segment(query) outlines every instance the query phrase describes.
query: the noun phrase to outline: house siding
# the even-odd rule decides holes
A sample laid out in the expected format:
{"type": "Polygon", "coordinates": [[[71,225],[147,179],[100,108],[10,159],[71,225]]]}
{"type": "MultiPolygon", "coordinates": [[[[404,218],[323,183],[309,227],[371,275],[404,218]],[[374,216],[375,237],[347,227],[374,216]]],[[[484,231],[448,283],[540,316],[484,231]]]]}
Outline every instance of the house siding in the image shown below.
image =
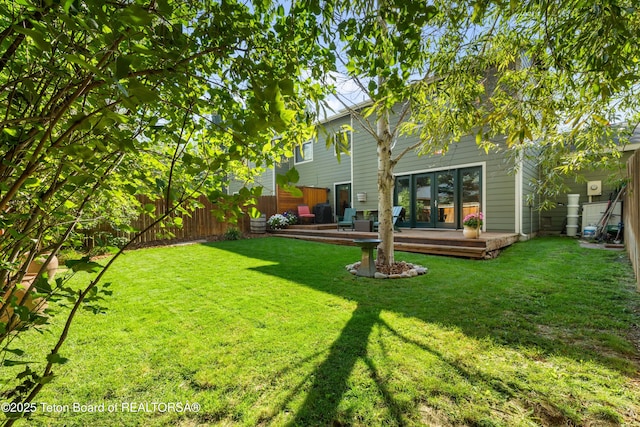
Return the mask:
{"type": "Polygon", "coordinates": [[[352,192],[354,195],[353,207],[360,211],[368,210],[373,211],[377,211],[378,207],[377,174],[378,165],[377,154],[377,144],[375,139],[364,129],[363,125],[354,120],[353,147],[353,173],[352,192]],[[367,198],[366,202],[359,202],[355,196],[358,193],[367,193],[367,198]]]}
{"type": "Polygon", "coordinates": [[[333,191],[334,193],[336,183],[348,183],[352,181],[351,174],[352,155],[342,154],[339,162],[333,147],[326,148],[326,135],[339,131],[342,125],[351,125],[351,121],[350,116],[345,116],[333,121],[329,122],[320,130],[318,139],[313,143],[313,161],[302,163],[294,165],[300,176],[299,185],[317,187],[321,187],[330,189],[328,196],[329,202],[334,209],[333,191]]]}
{"type": "Polygon", "coordinates": [[[529,155],[525,153],[521,166],[522,182],[521,181],[522,195],[522,202],[521,223],[522,221],[521,233],[528,235],[534,235],[540,231],[539,211],[535,209],[537,198],[535,191],[531,183],[540,176],[537,169],[535,157],[529,155]]]}
{"type": "Polygon", "coordinates": [[[229,181],[227,188],[227,194],[231,195],[239,192],[241,188],[246,187],[250,188],[257,187],[263,187],[262,195],[275,195],[275,172],[273,167],[268,167],[260,174],[256,176],[252,182],[244,182],[232,177],[229,181]]]}
{"type": "MultiPolygon", "coordinates": [[[[483,204],[482,208],[485,214],[485,229],[489,231],[516,232],[516,186],[518,182],[514,169],[514,164],[505,153],[486,153],[477,146],[474,134],[463,137],[458,143],[451,144],[447,153],[436,155],[418,155],[416,151],[409,152],[399,161],[394,170],[394,175],[398,176],[418,173],[481,166],[482,172],[483,204]]],[[[324,124],[328,131],[334,131],[344,124],[349,124],[353,127],[351,153],[350,157],[344,156],[339,164],[332,150],[326,150],[324,140],[314,144],[313,161],[295,165],[300,175],[299,185],[325,187],[330,188],[333,193],[335,183],[352,183],[352,205],[359,213],[365,210],[378,211],[377,186],[377,148],[375,138],[356,120],[351,120],[350,116],[344,116],[324,124]],[[367,193],[366,201],[362,202],[357,199],[357,193],[367,193]]],[[[419,141],[419,135],[399,136],[393,151],[396,155],[419,141]]],[[[527,176],[535,173],[533,166],[528,165],[527,176]]],[[[375,130],[374,118],[370,116],[369,120],[375,130]]],[[[329,202],[334,205],[332,193],[329,197],[329,202]]],[[[524,191],[517,193],[525,197],[524,191]]],[[[527,210],[527,222],[530,215],[527,210]]]]}
{"type": "MultiPolygon", "coordinates": [[[[395,176],[417,173],[479,166],[483,167],[483,204],[482,208],[485,215],[486,231],[502,231],[513,232],[515,228],[514,212],[515,208],[515,176],[511,171],[514,165],[502,153],[491,153],[487,154],[477,146],[474,135],[469,135],[464,137],[458,142],[451,145],[446,153],[438,155],[419,155],[413,152],[408,153],[395,167],[395,176]]],[[[412,136],[397,142],[396,152],[417,142],[419,136],[412,136]]]]}
{"type": "MultiPolygon", "coordinates": [[[[615,194],[617,190],[617,186],[621,180],[625,179],[627,175],[626,166],[626,162],[633,153],[630,151],[624,151],[620,160],[620,169],[613,171],[587,171],[580,175],[579,183],[575,180],[567,181],[568,191],[556,199],[556,208],[541,212],[541,230],[553,233],[559,233],[564,231],[566,218],[568,213],[567,208],[568,201],[567,194],[580,194],[579,201],[580,206],[589,201],[587,193],[587,181],[602,181],[602,195],[598,196],[592,196],[592,202],[607,202],[610,196],[615,194]]],[[[580,216],[582,212],[580,209],[580,216]]],[[[581,231],[582,227],[578,230],[581,231]]]]}
{"type": "MultiPolygon", "coordinates": [[[[474,135],[467,135],[456,143],[452,143],[446,153],[434,155],[420,155],[415,151],[408,152],[396,165],[393,175],[398,176],[474,167],[482,167],[482,209],[485,215],[485,231],[531,233],[537,231],[540,222],[537,212],[530,211],[526,202],[527,195],[532,194],[533,190],[528,183],[538,175],[534,161],[523,162],[518,177],[514,161],[506,151],[486,153],[477,146],[474,135]]],[[[292,167],[297,168],[300,178],[298,185],[325,188],[329,188],[328,199],[335,215],[335,184],[351,183],[351,205],[360,213],[365,210],[374,211],[378,210],[377,173],[377,148],[375,138],[356,120],[348,114],[323,123],[318,141],[313,144],[313,160],[297,164],[291,159],[278,166],[275,171],[272,167],[257,181],[265,186],[264,195],[271,194],[275,173],[281,173],[292,167]],[[332,148],[326,148],[326,135],[339,130],[342,125],[352,126],[351,141],[351,155],[342,155],[339,163],[332,148]],[[366,201],[358,201],[357,193],[366,193],[366,201]]],[[[393,151],[395,155],[419,141],[419,134],[398,137],[393,151]]],[[[369,117],[371,127],[375,129],[374,117],[369,117]]]]}

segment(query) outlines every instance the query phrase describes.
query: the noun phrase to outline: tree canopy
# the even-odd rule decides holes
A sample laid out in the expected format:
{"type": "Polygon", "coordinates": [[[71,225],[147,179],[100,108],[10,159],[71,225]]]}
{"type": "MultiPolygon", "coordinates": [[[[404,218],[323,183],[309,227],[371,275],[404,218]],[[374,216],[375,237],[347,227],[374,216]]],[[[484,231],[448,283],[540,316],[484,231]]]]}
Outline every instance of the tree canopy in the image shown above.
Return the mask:
{"type": "Polygon", "coordinates": [[[393,262],[393,235],[391,225],[391,200],[393,193],[393,167],[411,149],[426,155],[446,150],[464,135],[475,134],[479,149],[504,151],[515,159],[531,155],[541,169],[540,178],[531,184],[536,188],[539,209],[552,207],[555,196],[566,189],[566,179],[588,168],[611,166],[620,157],[619,149],[638,118],[638,56],[633,47],[638,40],[638,12],[633,2],[624,1],[601,4],[579,0],[553,1],[527,1],[405,2],[392,0],[326,3],[330,13],[324,13],[324,43],[336,49],[337,71],[347,74],[373,102],[370,108],[352,112],[376,142],[378,154],[378,189],[382,264],[393,262]],[[392,141],[400,134],[420,133],[420,142],[404,151],[392,153],[392,141]]]}
{"type": "MultiPolygon", "coordinates": [[[[464,134],[475,133],[480,148],[509,150],[517,155],[533,147],[544,174],[536,186],[546,196],[561,188],[564,174],[609,161],[617,152],[616,118],[638,124],[638,62],[639,14],[632,0],[595,3],[584,0],[530,1],[484,0],[445,2],[295,0],[286,5],[268,1],[158,0],[128,0],[109,2],[93,0],[1,0],[0,5],[0,219],[0,281],[4,295],[0,311],[0,357],[4,366],[16,365],[14,339],[26,329],[47,323],[47,317],[27,307],[27,294],[50,300],[64,296],[72,302],[66,327],[41,373],[28,368],[3,396],[14,401],[31,401],[53,374],[53,366],[64,361],[60,351],[74,314],[81,306],[96,310],[101,274],[79,291],[68,289],[64,278],[28,283],[26,293],[18,292],[30,262],[45,253],[49,259],[71,241],[77,229],[103,217],[125,227],[127,215],[146,209],[133,201],[137,193],[166,198],[167,215],[155,221],[173,221],[168,214],[184,208],[202,192],[230,214],[256,194],[248,189],[229,197],[223,192],[229,172],[250,176],[310,138],[314,131],[309,105],[321,99],[327,87],[317,83],[332,70],[350,75],[369,95],[374,104],[360,115],[363,123],[375,116],[375,126],[369,126],[379,154],[380,228],[384,243],[379,252],[385,262],[393,262],[391,203],[394,166],[405,152],[392,153],[392,140],[403,132],[421,132],[421,143],[413,148],[425,153],[446,148],[464,134]],[[401,119],[398,127],[389,119],[393,107],[401,119]],[[115,209],[126,204],[131,210],[115,209]]],[[[71,271],[98,267],[87,260],[70,263],[71,271]]]]}
{"type": "MultiPolygon", "coordinates": [[[[79,291],[66,287],[66,277],[24,283],[26,269],[33,260],[46,253],[44,265],[70,241],[79,228],[106,218],[126,227],[123,216],[147,210],[135,202],[135,194],[165,198],[167,215],[154,221],[175,221],[168,214],[187,207],[200,194],[205,194],[229,215],[257,194],[245,189],[236,196],[226,196],[224,190],[229,173],[256,173],[255,165],[268,166],[283,155],[292,155],[294,147],[313,133],[312,118],[305,111],[306,104],[321,96],[322,88],[312,80],[311,70],[321,74],[323,57],[317,45],[306,41],[311,21],[305,8],[293,3],[289,9],[269,2],[205,1],[139,0],[115,2],[64,0],[0,1],[0,151],[3,159],[0,168],[0,280],[3,287],[0,328],[0,357],[4,366],[14,365],[14,338],[29,328],[47,323],[49,317],[27,304],[32,295],[51,301],[64,297],[72,302],[67,326],[78,308],[100,309],[95,301],[103,294],[98,285],[101,275],[79,291]],[[130,205],[130,212],[123,212],[119,205],[130,205]]],[[[59,354],[68,326],[47,358],[47,365],[41,373],[27,368],[4,397],[16,401],[30,401],[53,374],[53,366],[63,360],[59,354]]],[[[86,260],[68,264],[71,270],[98,268],[86,260]]]]}

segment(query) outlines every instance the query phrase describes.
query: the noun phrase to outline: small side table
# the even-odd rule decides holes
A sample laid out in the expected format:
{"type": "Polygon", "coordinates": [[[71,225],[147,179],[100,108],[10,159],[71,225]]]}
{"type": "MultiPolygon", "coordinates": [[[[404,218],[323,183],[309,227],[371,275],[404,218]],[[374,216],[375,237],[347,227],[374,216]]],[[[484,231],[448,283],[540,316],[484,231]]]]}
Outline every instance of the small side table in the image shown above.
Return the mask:
{"type": "Polygon", "coordinates": [[[376,270],[375,261],[373,257],[373,249],[382,241],[378,239],[354,239],[354,244],[362,248],[362,255],[361,264],[357,272],[358,276],[370,277],[374,277],[376,270]]]}
{"type": "Polygon", "coordinates": [[[370,220],[355,220],[354,223],[354,230],[356,231],[367,232],[371,232],[372,230],[373,222],[370,220]]]}

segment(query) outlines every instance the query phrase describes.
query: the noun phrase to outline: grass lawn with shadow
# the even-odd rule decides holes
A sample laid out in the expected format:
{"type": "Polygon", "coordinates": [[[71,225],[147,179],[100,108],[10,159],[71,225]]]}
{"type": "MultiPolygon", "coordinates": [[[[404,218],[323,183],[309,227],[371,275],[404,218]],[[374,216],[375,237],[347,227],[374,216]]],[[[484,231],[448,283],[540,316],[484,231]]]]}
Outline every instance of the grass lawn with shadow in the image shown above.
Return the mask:
{"type": "MultiPolygon", "coordinates": [[[[496,259],[487,261],[398,253],[396,258],[428,267],[427,275],[402,280],[377,280],[352,276],[343,267],[359,258],[360,249],[269,237],[257,239],[131,251],[115,263],[108,276],[113,294],[104,304],[108,308],[104,314],[83,313],[76,321],[61,355],[71,360],[57,369],[59,377],[45,387],[37,402],[71,409],[54,413],[41,410],[21,425],[112,425],[133,426],[268,425],[281,426],[350,425],[367,426],[384,425],[471,426],[640,425],[639,360],[640,295],[636,292],[631,267],[624,253],[581,248],[574,239],[541,238],[511,246],[496,259]],[[73,412],[73,403],[118,408],[112,412],[73,412]],[[199,405],[179,412],[172,403],[199,405]]],[[[23,358],[35,361],[52,342],[53,335],[35,333],[21,345],[30,351],[23,358]]],[[[51,330],[59,330],[61,319],[55,317],[51,330]]]]}

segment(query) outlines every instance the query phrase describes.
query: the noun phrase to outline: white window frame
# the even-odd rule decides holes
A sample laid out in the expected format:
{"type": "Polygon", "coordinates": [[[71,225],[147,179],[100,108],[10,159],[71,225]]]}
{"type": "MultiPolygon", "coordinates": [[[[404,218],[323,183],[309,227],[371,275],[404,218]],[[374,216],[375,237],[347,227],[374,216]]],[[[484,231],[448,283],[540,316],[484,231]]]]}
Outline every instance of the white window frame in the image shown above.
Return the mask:
{"type": "Polygon", "coordinates": [[[313,154],[314,140],[310,140],[299,146],[295,146],[294,157],[294,164],[296,165],[300,164],[309,163],[313,161],[313,154]],[[309,145],[308,153],[305,153],[304,147],[309,145]],[[298,160],[299,157],[302,160],[298,160]]]}

